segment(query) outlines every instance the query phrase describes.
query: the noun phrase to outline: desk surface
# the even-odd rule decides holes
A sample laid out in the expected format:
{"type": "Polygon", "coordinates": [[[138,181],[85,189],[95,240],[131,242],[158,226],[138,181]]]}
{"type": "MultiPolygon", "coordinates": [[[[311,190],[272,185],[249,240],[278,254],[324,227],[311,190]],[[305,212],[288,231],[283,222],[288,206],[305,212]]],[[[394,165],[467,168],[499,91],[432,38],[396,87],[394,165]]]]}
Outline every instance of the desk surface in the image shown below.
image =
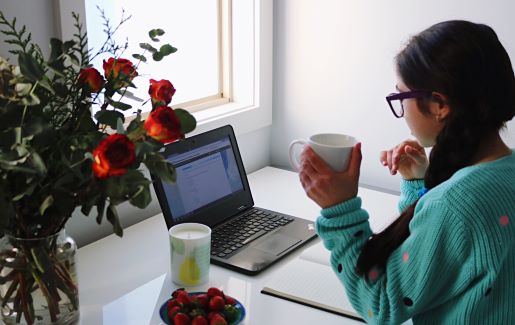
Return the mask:
{"type": "MultiPolygon", "coordinates": [[[[82,325],[98,324],[128,325],[161,324],[158,309],[176,287],[170,280],[169,247],[167,228],[161,213],[126,229],[123,238],[112,235],[85,246],[78,250],[78,268],[81,321],[82,325]]],[[[211,267],[209,282],[201,286],[186,288],[190,291],[204,291],[209,287],[214,286],[235,297],[246,307],[247,313],[244,324],[363,324],[356,321],[291,302],[261,294],[261,289],[277,271],[299,255],[302,248],[256,276],[248,276],[213,265],[211,267]]],[[[267,167],[250,174],[248,178],[256,206],[274,210],[314,221],[319,214],[320,208],[306,196],[295,173],[271,167],[267,167]]],[[[363,200],[363,207],[369,212],[371,225],[374,231],[378,231],[388,224],[396,214],[398,196],[362,188],[358,194],[363,200]]]]}

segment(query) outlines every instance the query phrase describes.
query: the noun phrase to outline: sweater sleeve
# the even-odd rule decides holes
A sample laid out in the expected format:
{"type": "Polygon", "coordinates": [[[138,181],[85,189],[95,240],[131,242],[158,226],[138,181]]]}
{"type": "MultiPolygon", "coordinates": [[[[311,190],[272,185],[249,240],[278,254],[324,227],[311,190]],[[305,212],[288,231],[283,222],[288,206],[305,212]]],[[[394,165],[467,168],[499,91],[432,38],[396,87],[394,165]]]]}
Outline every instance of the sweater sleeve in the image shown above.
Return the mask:
{"type": "Polygon", "coordinates": [[[367,212],[361,208],[361,199],[358,197],[323,210],[316,223],[316,230],[327,248],[331,250],[331,264],[332,268],[344,286],[351,303],[356,310],[368,323],[381,324],[399,324],[417,314],[435,307],[460,294],[473,279],[473,265],[470,243],[467,239],[467,231],[461,221],[439,201],[419,205],[410,224],[410,236],[390,256],[384,269],[373,268],[366,277],[359,276],[355,271],[356,263],[362,248],[372,233],[369,225],[367,212]]]}
{"type": "Polygon", "coordinates": [[[407,207],[416,201],[419,197],[419,192],[424,186],[424,179],[409,180],[401,179],[400,188],[401,192],[400,199],[398,204],[399,212],[403,212],[407,207]]]}

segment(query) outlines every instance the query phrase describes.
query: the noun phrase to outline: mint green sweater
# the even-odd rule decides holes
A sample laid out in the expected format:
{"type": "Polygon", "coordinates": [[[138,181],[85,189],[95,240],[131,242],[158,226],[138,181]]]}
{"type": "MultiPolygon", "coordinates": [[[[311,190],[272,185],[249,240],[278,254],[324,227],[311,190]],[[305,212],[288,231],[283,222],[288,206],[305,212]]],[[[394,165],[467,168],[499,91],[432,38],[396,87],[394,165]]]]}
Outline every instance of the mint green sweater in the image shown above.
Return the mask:
{"type": "MultiPolygon", "coordinates": [[[[356,262],[362,248],[372,233],[368,220],[368,214],[361,206],[361,198],[357,197],[350,200],[322,210],[316,222],[316,229],[324,244],[331,252],[331,266],[342,283],[353,306],[368,323],[381,324],[399,324],[411,318],[414,324],[475,324],[488,325],[515,324],[515,153],[497,160],[463,168],[446,181],[435,187],[420,198],[409,226],[410,236],[389,256],[385,270],[373,269],[368,275],[368,280],[355,273],[356,262]]],[[[423,180],[401,181],[400,211],[418,198],[417,192],[423,187],[423,180]]]]}

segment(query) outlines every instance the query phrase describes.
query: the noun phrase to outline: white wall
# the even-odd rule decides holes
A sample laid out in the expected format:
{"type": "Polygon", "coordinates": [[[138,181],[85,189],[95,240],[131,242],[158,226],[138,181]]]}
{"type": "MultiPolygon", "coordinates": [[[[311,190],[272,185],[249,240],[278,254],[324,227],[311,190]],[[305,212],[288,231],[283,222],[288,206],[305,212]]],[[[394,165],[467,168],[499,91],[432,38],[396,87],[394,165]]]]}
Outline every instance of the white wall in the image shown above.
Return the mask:
{"type": "MultiPolygon", "coordinates": [[[[392,177],[378,162],[379,151],[394,145],[410,135],[403,119],[395,119],[385,100],[386,95],[395,91],[396,80],[393,65],[393,58],[410,36],[439,21],[451,19],[464,19],[488,24],[494,28],[510,55],[513,65],[515,65],[515,23],[513,19],[515,4],[514,0],[444,0],[422,1],[402,0],[394,1],[304,0],[282,0],[274,2],[274,109],[272,133],[272,163],[289,169],[287,154],[289,142],[296,138],[305,137],[317,132],[340,132],[354,135],[362,141],[363,157],[361,183],[398,191],[399,176],[392,177]]],[[[515,121],[511,121],[504,137],[511,147],[515,147],[515,121]]]]}

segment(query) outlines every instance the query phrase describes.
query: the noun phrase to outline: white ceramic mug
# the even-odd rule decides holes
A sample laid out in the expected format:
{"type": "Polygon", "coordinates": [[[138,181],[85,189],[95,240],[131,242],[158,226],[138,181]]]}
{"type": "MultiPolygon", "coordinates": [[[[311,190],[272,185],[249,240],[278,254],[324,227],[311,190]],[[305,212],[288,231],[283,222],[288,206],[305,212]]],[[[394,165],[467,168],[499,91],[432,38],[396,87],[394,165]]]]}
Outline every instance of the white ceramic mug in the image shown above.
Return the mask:
{"type": "Polygon", "coordinates": [[[171,262],[171,277],[173,282],[180,286],[196,286],[207,282],[209,277],[211,236],[211,230],[208,226],[198,223],[183,223],[171,227],[169,231],[171,262]]]}
{"type": "Polygon", "coordinates": [[[309,145],[332,169],[339,172],[347,169],[353,146],[358,142],[354,137],[343,134],[325,133],[323,134],[317,134],[310,136],[307,140],[301,139],[294,140],[289,147],[289,158],[291,166],[298,172],[300,169],[300,154],[305,145],[309,145]]]}

